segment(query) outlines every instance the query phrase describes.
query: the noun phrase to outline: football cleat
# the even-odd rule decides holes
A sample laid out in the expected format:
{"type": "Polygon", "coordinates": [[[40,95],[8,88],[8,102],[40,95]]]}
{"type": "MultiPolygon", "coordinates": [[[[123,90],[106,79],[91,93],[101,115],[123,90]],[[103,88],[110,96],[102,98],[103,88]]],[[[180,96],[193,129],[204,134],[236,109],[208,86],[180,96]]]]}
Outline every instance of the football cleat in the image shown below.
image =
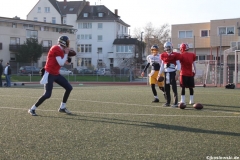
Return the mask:
{"type": "Polygon", "coordinates": [[[68,108],[63,108],[62,110],[60,107],[58,111],[62,113],[70,114],[72,113],[68,110],[66,109],[68,108]]]}
{"type": "Polygon", "coordinates": [[[171,105],[167,103],[166,103],[162,106],[165,107],[169,107],[171,105]]]}
{"type": "Polygon", "coordinates": [[[33,110],[29,109],[28,112],[30,114],[33,116],[37,116],[37,113],[36,115],[35,110],[33,110]]]}
{"type": "Polygon", "coordinates": [[[170,106],[173,108],[178,108],[178,104],[174,104],[170,106]]]}
{"type": "Polygon", "coordinates": [[[160,101],[158,100],[160,99],[156,98],[151,102],[154,103],[158,103],[160,101]]]}

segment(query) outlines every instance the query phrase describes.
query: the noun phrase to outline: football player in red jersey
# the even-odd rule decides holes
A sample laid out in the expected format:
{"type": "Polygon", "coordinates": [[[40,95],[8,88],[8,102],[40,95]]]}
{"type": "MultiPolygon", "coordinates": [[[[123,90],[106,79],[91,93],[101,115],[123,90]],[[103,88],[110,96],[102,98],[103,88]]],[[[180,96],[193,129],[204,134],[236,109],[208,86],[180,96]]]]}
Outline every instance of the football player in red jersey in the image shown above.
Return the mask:
{"type": "Polygon", "coordinates": [[[158,77],[160,77],[160,74],[164,72],[165,74],[165,91],[167,99],[167,103],[162,106],[170,106],[171,99],[170,90],[170,85],[172,86],[172,90],[174,94],[174,102],[172,106],[173,108],[177,108],[178,106],[178,101],[177,86],[176,82],[178,78],[179,74],[179,71],[181,67],[179,60],[181,55],[179,53],[173,52],[173,47],[171,42],[167,42],[164,44],[164,48],[165,52],[161,53],[160,58],[163,62],[161,65],[159,75],[158,73],[158,77]]]}
{"type": "Polygon", "coordinates": [[[194,93],[193,89],[195,86],[194,78],[196,71],[196,64],[195,66],[196,55],[193,53],[188,52],[189,48],[188,44],[184,43],[183,42],[180,46],[181,55],[180,64],[181,62],[180,80],[180,86],[182,87],[181,96],[181,101],[178,103],[185,103],[185,88],[189,88],[190,94],[190,99],[189,104],[193,104],[194,102],[194,93]]]}
{"type": "Polygon", "coordinates": [[[65,91],[60,107],[57,111],[64,113],[71,114],[71,112],[67,110],[66,105],[67,101],[71,91],[72,91],[72,87],[68,81],[59,73],[60,67],[64,65],[66,63],[68,64],[67,60],[69,51],[69,44],[70,42],[68,37],[66,36],[60,36],[58,39],[58,45],[56,45],[52,46],[48,53],[47,58],[46,64],[44,68],[45,70],[45,74],[44,72],[41,82],[39,83],[44,84],[45,90],[44,94],[40,97],[36,103],[28,110],[28,113],[32,115],[33,116],[37,116],[36,111],[35,113],[36,108],[40,105],[47,99],[51,97],[53,86],[54,81],[65,89],[65,91]]]}

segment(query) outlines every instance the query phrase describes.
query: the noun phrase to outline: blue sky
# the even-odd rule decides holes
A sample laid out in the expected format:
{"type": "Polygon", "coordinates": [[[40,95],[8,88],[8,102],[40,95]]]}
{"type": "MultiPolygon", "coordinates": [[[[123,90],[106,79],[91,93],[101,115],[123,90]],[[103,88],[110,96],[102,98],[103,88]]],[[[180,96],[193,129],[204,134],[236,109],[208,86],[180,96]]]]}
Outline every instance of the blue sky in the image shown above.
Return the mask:
{"type": "MultiPolygon", "coordinates": [[[[118,13],[122,20],[131,26],[130,28],[131,32],[136,28],[141,28],[145,27],[147,23],[151,22],[154,27],[158,27],[165,23],[172,24],[178,24],[195,23],[208,22],[211,20],[221,19],[225,19],[240,18],[240,0],[89,0],[91,5],[96,5],[100,4],[104,5],[113,12],[116,9],[118,9],[118,13]]],[[[26,19],[26,16],[38,1],[39,0],[5,0],[0,6],[0,17],[8,17],[12,18],[16,15],[22,19],[26,19]]]]}

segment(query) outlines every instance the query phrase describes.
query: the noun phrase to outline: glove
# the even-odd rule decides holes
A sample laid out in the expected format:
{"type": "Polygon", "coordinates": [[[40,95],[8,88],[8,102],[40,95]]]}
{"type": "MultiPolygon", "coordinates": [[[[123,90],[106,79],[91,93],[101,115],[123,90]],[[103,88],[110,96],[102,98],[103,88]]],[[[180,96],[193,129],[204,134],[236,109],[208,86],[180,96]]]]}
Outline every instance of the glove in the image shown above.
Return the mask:
{"type": "Polygon", "coordinates": [[[71,58],[69,56],[67,60],[69,64],[70,62],[71,64],[71,58]]]}

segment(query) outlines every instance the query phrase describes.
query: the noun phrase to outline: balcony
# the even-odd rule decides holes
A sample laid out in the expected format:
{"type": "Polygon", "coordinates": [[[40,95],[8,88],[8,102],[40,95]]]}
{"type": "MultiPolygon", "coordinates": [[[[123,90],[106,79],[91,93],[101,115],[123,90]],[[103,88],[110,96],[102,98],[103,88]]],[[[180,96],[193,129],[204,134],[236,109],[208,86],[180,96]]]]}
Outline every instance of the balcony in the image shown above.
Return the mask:
{"type": "Polygon", "coordinates": [[[20,44],[10,44],[9,47],[9,51],[16,52],[18,52],[20,48],[20,44]]]}
{"type": "Polygon", "coordinates": [[[42,47],[42,52],[49,52],[49,51],[51,47],[42,47]]]}

